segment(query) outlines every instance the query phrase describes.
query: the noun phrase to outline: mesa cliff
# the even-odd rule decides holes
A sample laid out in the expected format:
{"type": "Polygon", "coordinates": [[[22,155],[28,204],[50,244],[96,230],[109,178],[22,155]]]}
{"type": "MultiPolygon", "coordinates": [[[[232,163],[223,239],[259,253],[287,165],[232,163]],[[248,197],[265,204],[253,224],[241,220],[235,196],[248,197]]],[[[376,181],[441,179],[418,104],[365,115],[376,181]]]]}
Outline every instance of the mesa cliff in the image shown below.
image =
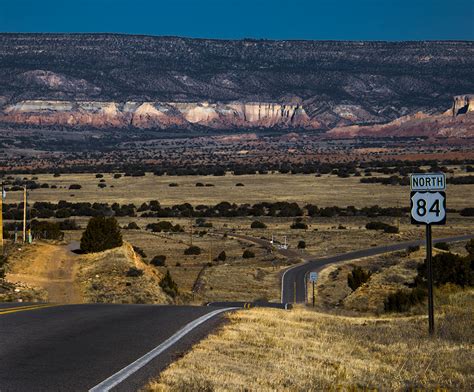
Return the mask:
{"type": "Polygon", "coordinates": [[[473,110],[473,98],[468,93],[474,91],[474,43],[449,41],[411,42],[355,42],[321,41],[217,40],[101,34],[0,34],[0,122],[12,124],[56,125],[78,128],[194,129],[202,127],[229,130],[236,128],[279,128],[292,130],[307,129],[327,130],[340,127],[382,124],[421,112],[429,115],[444,112],[456,96],[452,116],[473,110]]]}

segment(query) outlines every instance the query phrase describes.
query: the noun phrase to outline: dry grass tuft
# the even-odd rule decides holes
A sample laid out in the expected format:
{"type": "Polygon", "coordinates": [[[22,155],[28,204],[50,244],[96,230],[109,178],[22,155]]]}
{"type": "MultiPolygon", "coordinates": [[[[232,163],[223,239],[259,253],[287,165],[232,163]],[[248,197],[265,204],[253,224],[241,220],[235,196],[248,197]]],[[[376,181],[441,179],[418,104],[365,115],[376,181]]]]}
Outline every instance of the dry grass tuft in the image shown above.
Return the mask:
{"type": "Polygon", "coordinates": [[[443,293],[444,302],[437,317],[438,332],[434,339],[427,338],[427,319],[420,316],[400,318],[354,318],[337,316],[314,312],[303,308],[287,311],[263,309],[236,312],[227,316],[230,322],[218,332],[196,345],[191,352],[165,370],[158,379],[147,386],[144,391],[307,391],[334,390],[361,390],[368,388],[383,390],[405,390],[413,388],[431,389],[440,387],[452,390],[470,390],[474,384],[474,368],[472,360],[473,338],[473,303],[474,290],[443,293]]]}

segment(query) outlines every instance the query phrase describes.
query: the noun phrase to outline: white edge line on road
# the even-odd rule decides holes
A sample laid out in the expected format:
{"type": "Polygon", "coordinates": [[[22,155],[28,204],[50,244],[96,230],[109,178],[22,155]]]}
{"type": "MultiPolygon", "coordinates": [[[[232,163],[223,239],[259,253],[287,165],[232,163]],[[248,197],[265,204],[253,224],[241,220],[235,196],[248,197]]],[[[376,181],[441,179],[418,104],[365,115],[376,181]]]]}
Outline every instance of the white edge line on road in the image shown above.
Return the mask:
{"type": "Polygon", "coordinates": [[[236,308],[225,308],[216,310],[204,315],[197,319],[190,322],[177,332],[165,341],[138,359],[89,390],[89,392],[102,392],[109,391],[143,367],[156,357],[172,346],[190,332],[208,320],[221,313],[228,311],[238,309],[236,308]]]}

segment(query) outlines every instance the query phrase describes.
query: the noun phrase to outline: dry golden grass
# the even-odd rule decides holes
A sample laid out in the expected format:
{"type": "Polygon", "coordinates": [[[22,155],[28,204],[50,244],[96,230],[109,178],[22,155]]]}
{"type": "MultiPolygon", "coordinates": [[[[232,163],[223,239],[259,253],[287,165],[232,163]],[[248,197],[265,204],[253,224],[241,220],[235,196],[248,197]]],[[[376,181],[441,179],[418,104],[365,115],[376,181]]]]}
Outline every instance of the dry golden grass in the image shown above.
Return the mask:
{"type": "Polygon", "coordinates": [[[472,361],[473,339],[473,318],[474,290],[444,294],[445,303],[437,315],[437,336],[432,339],[427,336],[427,319],[420,316],[401,318],[353,318],[329,315],[300,308],[290,311],[259,309],[236,312],[228,316],[229,322],[216,333],[197,344],[189,353],[166,369],[157,380],[150,383],[144,390],[149,391],[306,391],[339,390],[406,390],[416,388],[431,390],[438,388],[455,391],[470,391],[474,383],[474,366],[472,361]]]}
{"type": "MultiPolygon", "coordinates": [[[[409,187],[387,186],[376,184],[360,184],[360,177],[342,178],[326,175],[317,178],[313,175],[301,175],[279,174],[234,176],[229,174],[221,177],[205,176],[155,176],[148,172],[145,177],[123,177],[115,180],[111,174],[104,174],[107,186],[104,190],[98,188],[99,179],[95,178],[95,174],[64,174],[57,178],[50,174],[38,175],[38,182],[58,186],[58,189],[38,189],[31,191],[30,197],[31,201],[47,201],[56,202],[60,200],[94,202],[94,201],[125,204],[132,203],[138,205],[156,198],[165,206],[187,202],[193,205],[204,204],[216,204],[222,201],[241,203],[256,203],[264,201],[281,201],[296,202],[302,205],[310,203],[320,206],[336,206],[344,207],[348,205],[359,207],[377,204],[381,206],[409,205],[409,187]],[[68,186],[75,183],[82,185],[81,190],[69,190],[68,186]],[[212,187],[195,187],[196,182],[215,185],[212,187]],[[169,183],[177,183],[179,187],[169,187],[169,183]],[[236,183],[243,183],[245,187],[236,187],[236,183]]],[[[474,185],[449,185],[447,191],[448,207],[453,208],[472,207],[471,197],[474,185]]],[[[20,192],[15,192],[18,196],[11,196],[12,200],[21,198],[20,192]]]]}

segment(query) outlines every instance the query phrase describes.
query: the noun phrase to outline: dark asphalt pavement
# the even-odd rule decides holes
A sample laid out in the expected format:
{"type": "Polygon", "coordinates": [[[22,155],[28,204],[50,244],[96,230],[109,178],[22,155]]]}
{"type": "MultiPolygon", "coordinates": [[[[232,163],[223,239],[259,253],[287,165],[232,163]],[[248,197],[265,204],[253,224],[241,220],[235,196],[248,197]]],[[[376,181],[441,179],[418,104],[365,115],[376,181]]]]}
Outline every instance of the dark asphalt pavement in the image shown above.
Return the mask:
{"type": "MultiPolygon", "coordinates": [[[[411,246],[424,246],[426,240],[413,240],[415,241],[403,242],[355,251],[333,256],[321,258],[317,258],[313,255],[301,252],[295,249],[276,249],[276,251],[289,259],[302,259],[303,262],[287,269],[283,272],[281,280],[281,304],[296,303],[304,303],[306,300],[306,284],[308,272],[319,272],[325,267],[330,264],[381,254],[394,251],[403,250],[411,246]]],[[[255,243],[263,247],[270,249],[271,245],[268,240],[240,234],[232,233],[228,233],[228,235],[255,243]]],[[[474,234],[443,238],[433,239],[433,243],[442,242],[449,242],[466,241],[474,237],[474,234]]]]}
{"type": "MultiPolygon", "coordinates": [[[[306,255],[302,257],[306,261],[303,263],[286,270],[282,276],[282,289],[281,299],[282,303],[302,303],[306,301],[306,288],[307,274],[312,271],[319,272],[325,267],[330,264],[366,257],[372,256],[384,253],[406,249],[411,246],[424,245],[426,240],[414,240],[416,241],[403,242],[361,250],[350,252],[343,254],[317,259],[310,255],[306,255]]],[[[461,236],[433,239],[433,243],[442,242],[454,242],[467,240],[474,237],[474,235],[465,235],[461,236]]]]}
{"type": "MultiPolygon", "coordinates": [[[[16,304],[26,310],[10,313],[12,304],[0,306],[0,391],[87,391],[156,347],[190,322],[217,309],[212,307],[142,305],[114,305],[98,304],[53,306],[45,308],[28,310],[26,304],[16,304]]],[[[217,316],[198,327],[139,371],[113,389],[119,391],[135,391],[194,343],[205,336],[221,319],[217,316]]]]}

